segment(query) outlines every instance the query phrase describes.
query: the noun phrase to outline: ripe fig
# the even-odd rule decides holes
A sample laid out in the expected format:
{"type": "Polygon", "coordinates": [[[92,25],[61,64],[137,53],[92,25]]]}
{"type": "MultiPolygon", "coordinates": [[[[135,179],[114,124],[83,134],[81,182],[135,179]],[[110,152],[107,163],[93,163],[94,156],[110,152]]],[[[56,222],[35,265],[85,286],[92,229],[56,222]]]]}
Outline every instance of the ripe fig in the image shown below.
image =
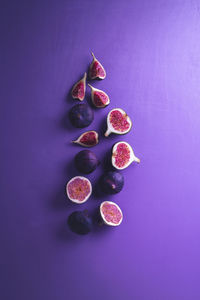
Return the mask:
{"type": "Polygon", "coordinates": [[[66,192],[69,199],[73,202],[79,204],[86,202],[90,196],[92,192],[92,186],[90,182],[86,177],[81,176],[77,176],[75,177],[74,177],[67,183],[66,188],[66,192]]]}
{"type": "Polygon", "coordinates": [[[119,206],[115,203],[110,201],[104,201],[100,206],[100,214],[102,218],[104,223],[107,225],[112,226],[116,226],[120,225],[123,219],[123,215],[121,210],[119,206]]]}
{"type": "Polygon", "coordinates": [[[140,163],[140,159],[136,157],[131,146],[126,142],[122,141],[124,142],[119,142],[114,145],[112,151],[112,157],[111,162],[112,160],[112,165],[117,169],[121,170],[126,168],[133,162],[135,162],[140,163]]]}
{"type": "Polygon", "coordinates": [[[108,96],[104,91],[97,89],[93,87],[89,84],[88,85],[91,89],[91,98],[93,103],[95,107],[100,108],[102,108],[106,106],[110,103],[110,100],[108,96]]]}
{"type": "Polygon", "coordinates": [[[124,134],[128,133],[131,129],[132,125],[132,122],[128,115],[125,112],[125,111],[120,108],[114,108],[116,109],[112,109],[108,114],[107,119],[107,130],[105,133],[106,138],[108,136],[112,133],[119,134],[124,134]]]}
{"type": "Polygon", "coordinates": [[[96,145],[97,143],[98,145],[98,133],[95,131],[87,131],[80,135],[78,139],[74,141],[72,141],[72,142],[80,145],[86,147],[92,147],[96,145]]]}
{"type": "Polygon", "coordinates": [[[101,64],[96,58],[93,53],[91,53],[93,57],[93,60],[90,66],[89,73],[89,77],[92,79],[98,78],[99,79],[105,79],[106,75],[106,71],[105,70],[101,64]]]}
{"type": "Polygon", "coordinates": [[[68,218],[68,225],[71,231],[77,234],[84,235],[89,233],[92,229],[93,221],[92,223],[92,218],[89,217],[87,213],[87,211],[74,211],[68,218]]]}
{"type": "Polygon", "coordinates": [[[91,108],[86,104],[84,103],[80,103],[82,104],[77,104],[73,106],[69,112],[69,117],[72,124],[74,126],[78,128],[83,128],[89,126],[92,122],[94,118],[94,114],[91,108]]]}
{"type": "Polygon", "coordinates": [[[103,191],[108,194],[114,194],[119,193],[122,189],[124,185],[124,178],[122,174],[116,171],[109,171],[109,172],[103,175],[101,179],[101,186],[103,191]]]}
{"type": "Polygon", "coordinates": [[[78,153],[75,157],[75,164],[77,169],[82,173],[88,174],[92,172],[96,169],[99,164],[99,161],[96,156],[95,153],[89,150],[83,150],[79,152],[78,153]]]}
{"type": "Polygon", "coordinates": [[[74,99],[79,99],[77,100],[83,101],[84,97],[85,97],[86,85],[86,80],[87,74],[86,72],[81,80],[80,80],[73,86],[71,94],[74,99]]]}

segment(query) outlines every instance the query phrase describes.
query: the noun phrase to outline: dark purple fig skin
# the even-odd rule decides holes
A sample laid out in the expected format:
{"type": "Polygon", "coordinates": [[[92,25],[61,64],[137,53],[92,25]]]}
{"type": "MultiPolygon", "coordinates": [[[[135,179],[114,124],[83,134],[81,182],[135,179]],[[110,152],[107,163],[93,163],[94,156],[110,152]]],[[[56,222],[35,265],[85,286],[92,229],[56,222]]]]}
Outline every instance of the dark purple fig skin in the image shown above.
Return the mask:
{"type": "Polygon", "coordinates": [[[77,234],[82,235],[88,234],[92,229],[93,225],[92,218],[89,217],[86,211],[74,211],[73,213],[69,215],[68,220],[68,225],[71,231],[77,234]]]}
{"type": "Polygon", "coordinates": [[[72,107],[69,112],[69,117],[72,124],[74,126],[78,128],[83,128],[89,126],[92,122],[94,118],[94,114],[92,110],[87,104],[83,103],[79,104],[77,104],[72,107]]]}
{"type": "Polygon", "coordinates": [[[105,174],[101,177],[101,181],[100,181],[102,189],[106,194],[114,194],[119,193],[122,189],[124,185],[124,178],[122,174],[116,171],[109,171],[109,172],[105,174]]]}
{"type": "Polygon", "coordinates": [[[95,153],[89,150],[83,150],[79,152],[78,153],[75,157],[75,165],[79,172],[80,171],[82,173],[88,174],[94,171],[99,164],[99,161],[96,156],[95,153]]]}

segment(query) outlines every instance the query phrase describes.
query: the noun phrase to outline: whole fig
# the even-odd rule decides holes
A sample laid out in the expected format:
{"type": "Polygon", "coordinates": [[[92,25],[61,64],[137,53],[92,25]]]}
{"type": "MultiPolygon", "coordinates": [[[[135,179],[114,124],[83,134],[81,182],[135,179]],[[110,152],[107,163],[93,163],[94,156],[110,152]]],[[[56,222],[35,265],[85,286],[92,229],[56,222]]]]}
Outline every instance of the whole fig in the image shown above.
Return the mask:
{"type": "Polygon", "coordinates": [[[83,173],[88,174],[94,171],[99,164],[99,161],[95,153],[89,150],[83,150],[79,152],[78,153],[75,157],[75,163],[76,167],[79,171],[83,173]]]}

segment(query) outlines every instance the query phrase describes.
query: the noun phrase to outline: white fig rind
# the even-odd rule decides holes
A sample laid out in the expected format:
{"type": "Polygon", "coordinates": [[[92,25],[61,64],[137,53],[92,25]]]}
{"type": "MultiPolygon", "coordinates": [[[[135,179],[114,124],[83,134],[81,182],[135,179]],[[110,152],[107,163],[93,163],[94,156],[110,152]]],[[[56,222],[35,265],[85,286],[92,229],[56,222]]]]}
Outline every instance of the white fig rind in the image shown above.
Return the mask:
{"type": "Polygon", "coordinates": [[[107,118],[107,129],[104,135],[106,136],[104,137],[107,137],[112,133],[120,135],[126,134],[127,133],[131,130],[132,126],[132,122],[130,118],[123,109],[119,108],[115,108],[113,109],[108,113],[107,118]],[[123,115],[126,115],[126,119],[129,124],[130,124],[130,127],[125,131],[121,132],[117,130],[115,130],[110,122],[110,113],[111,115],[112,111],[115,111],[116,110],[120,111],[123,115]]]}
{"type": "Polygon", "coordinates": [[[92,185],[89,179],[85,177],[81,176],[76,176],[72,178],[71,178],[67,184],[66,187],[66,192],[69,199],[71,201],[75,203],[80,204],[84,203],[88,200],[92,193],[92,185]],[[71,182],[77,178],[82,179],[87,181],[90,187],[90,192],[87,196],[83,201],[79,201],[78,199],[72,199],[69,194],[68,191],[68,187],[71,182]]]}
{"type": "Polygon", "coordinates": [[[87,73],[85,72],[83,77],[77,82],[75,83],[72,89],[71,94],[73,99],[77,99],[81,101],[83,101],[85,97],[86,87],[86,83],[87,73]],[[81,97],[77,97],[73,96],[73,91],[75,88],[81,81],[83,81],[84,87],[84,93],[83,97],[79,98],[81,97]]]}
{"type": "Polygon", "coordinates": [[[89,84],[88,85],[91,89],[91,97],[93,105],[98,108],[103,108],[107,106],[108,104],[109,106],[110,100],[110,99],[108,95],[102,90],[95,88],[89,84]],[[104,93],[108,100],[107,103],[101,106],[96,105],[94,101],[94,93],[95,91],[99,92],[104,93]]]}
{"type": "Polygon", "coordinates": [[[121,170],[127,168],[131,163],[135,162],[140,163],[140,159],[136,157],[132,148],[127,142],[123,141],[116,143],[113,147],[112,152],[112,156],[111,160],[113,167],[114,167],[119,170],[121,170]],[[114,154],[117,149],[118,145],[122,143],[125,144],[128,146],[128,147],[130,151],[130,159],[128,163],[124,166],[122,167],[118,167],[115,163],[115,156],[114,154]]]}
{"type": "Polygon", "coordinates": [[[105,224],[109,226],[115,226],[115,227],[120,225],[123,219],[123,215],[122,211],[119,206],[115,203],[111,201],[105,201],[101,203],[100,208],[100,214],[102,219],[104,223],[105,224]],[[121,218],[120,222],[117,224],[115,224],[111,222],[109,222],[106,220],[102,211],[102,208],[105,203],[108,203],[116,206],[120,212],[122,217],[121,218]]]}
{"type": "Polygon", "coordinates": [[[99,142],[98,136],[99,136],[97,132],[92,130],[91,131],[87,131],[80,135],[78,139],[74,141],[71,142],[77,144],[78,144],[84,147],[92,147],[98,144],[99,142]],[[91,133],[92,131],[95,135],[96,143],[95,145],[87,145],[81,142],[80,141],[83,136],[88,133],[91,133]]]}
{"type": "Polygon", "coordinates": [[[93,52],[91,52],[91,54],[93,58],[93,60],[90,66],[90,71],[91,71],[93,65],[96,60],[98,63],[104,71],[104,76],[99,76],[101,75],[95,76],[91,76],[91,75],[89,71],[90,77],[92,79],[93,79],[97,78],[102,79],[102,80],[106,78],[106,72],[104,68],[101,63],[97,60],[93,52]]]}

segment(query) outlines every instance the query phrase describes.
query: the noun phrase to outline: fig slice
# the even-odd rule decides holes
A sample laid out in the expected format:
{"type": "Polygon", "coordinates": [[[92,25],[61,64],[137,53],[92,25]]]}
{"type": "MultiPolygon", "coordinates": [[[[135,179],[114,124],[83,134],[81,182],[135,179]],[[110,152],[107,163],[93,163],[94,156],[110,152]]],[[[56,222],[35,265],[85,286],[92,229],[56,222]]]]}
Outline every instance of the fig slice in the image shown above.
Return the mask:
{"type": "Polygon", "coordinates": [[[133,162],[135,162],[140,163],[140,159],[136,157],[131,146],[126,142],[122,141],[117,143],[113,146],[112,153],[112,157],[111,161],[114,168],[121,170],[126,168],[133,162]]]}
{"type": "Polygon", "coordinates": [[[105,201],[101,203],[100,208],[100,213],[101,217],[106,225],[113,226],[119,226],[121,223],[123,219],[123,215],[121,210],[119,206],[115,203],[110,201],[105,201]]]}
{"type": "Polygon", "coordinates": [[[110,102],[109,96],[103,91],[99,89],[92,87],[89,83],[88,85],[91,89],[91,98],[93,103],[95,107],[100,108],[102,108],[108,105],[110,102]]]}
{"type": "Polygon", "coordinates": [[[81,176],[77,176],[75,177],[74,177],[67,183],[66,188],[66,192],[69,199],[73,202],[79,204],[86,202],[90,196],[92,192],[92,187],[91,182],[85,177],[81,176]]]}
{"type": "Polygon", "coordinates": [[[132,125],[132,122],[130,118],[126,113],[125,111],[120,108],[115,108],[110,111],[107,116],[107,131],[105,132],[105,136],[107,137],[112,133],[119,134],[121,134],[119,135],[128,133],[131,129],[132,125]]]}
{"type": "Polygon", "coordinates": [[[85,97],[86,85],[86,81],[87,73],[84,73],[83,79],[82,77],[74,86],[73,86],[71,94],[74,99],[79,99],[77,100],[83,101],[84,97],[85,97]]]}
{"type": "Polygon", "coordinates": [[[72,141],[72,142],[80,145],[86,147],[92,147],[99,143],[98,138],[98,133],[95,131],[87,131],[80,135],[78,139],[74,141],[72,141]]]}
{"type": "Polygon", "coordinates": [[[92,79],[97,79],[95,78],[101,79],[105,79],[106,75],[106,72],[104,68],[101,63],[97,60],[93,53],[91,51],[92,57],[93,55],[93,60],[90,66],[89,73],[89,77],[92,79]]]}

